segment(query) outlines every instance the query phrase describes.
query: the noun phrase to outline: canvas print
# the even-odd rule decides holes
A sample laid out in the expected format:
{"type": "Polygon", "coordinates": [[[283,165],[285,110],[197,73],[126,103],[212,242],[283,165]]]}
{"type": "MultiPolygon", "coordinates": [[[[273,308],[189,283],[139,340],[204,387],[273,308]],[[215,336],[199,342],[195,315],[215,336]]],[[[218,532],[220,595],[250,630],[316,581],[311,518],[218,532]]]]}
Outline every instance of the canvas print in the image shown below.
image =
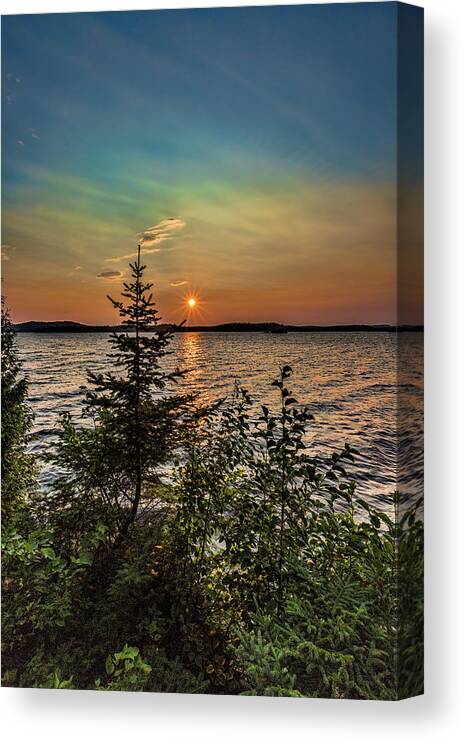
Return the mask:
{"type": "Polygon", "coordinates": [[[423,16],[421,8],[393,2],[6,16],[2,25],[2,683],[14,687],[347,699],[398,700],[423,693],[423,311],[422,307],[423,71],[423,16]]]}

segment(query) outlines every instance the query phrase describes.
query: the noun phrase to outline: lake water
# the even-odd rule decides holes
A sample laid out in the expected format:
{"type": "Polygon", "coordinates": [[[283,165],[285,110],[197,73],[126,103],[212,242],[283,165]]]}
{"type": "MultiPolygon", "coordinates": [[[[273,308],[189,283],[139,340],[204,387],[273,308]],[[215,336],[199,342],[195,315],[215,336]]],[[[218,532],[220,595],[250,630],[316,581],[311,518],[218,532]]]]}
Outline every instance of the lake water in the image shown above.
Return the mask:
{"type": "MultiPolygon", "coordinates": [[[[390,493],[397,488],[414,495],[421,489],[423,464],[422,416],[423,378],[423,334],[418,332],[397,334],[385,332],[300,332],[277,335],[257,333],[220,333],[180,333],[174,337],[172,362],[183,368],[193,369],[182,385],[210,400],[232,394],[236,378],[249,390],[254,402],[274,405],[277,391],[269,385],[279,372],[279,366],[286,363],[293,367],[294,373],[290,387],[299,401],[309,406],[315,418],[309,433],[309,439],[316,453],[325,456],[348,442],[359,450],[352,472],[358,483],[360,493],[376,500],[382,508],[390,508],[390,493]],[[404,435],[403,456],[398,454],[398,429],[404,435]],[[402,485],[397,484],[402,470],[402,485]]],[[[18,335],[18,347],[29,381],[29,400],[35,416],[33,451],[43,451],[56,436],[59,413],[67,410],[79,420],[82,398],[80,386],[86,383],[86,370],[99,371],[107,369],[108,335],[103,333],[87,334],[44,334],[22,333],[18,335]]],[[[45,486],[54,472],[42,471],[41,480],[45,486]]]]}

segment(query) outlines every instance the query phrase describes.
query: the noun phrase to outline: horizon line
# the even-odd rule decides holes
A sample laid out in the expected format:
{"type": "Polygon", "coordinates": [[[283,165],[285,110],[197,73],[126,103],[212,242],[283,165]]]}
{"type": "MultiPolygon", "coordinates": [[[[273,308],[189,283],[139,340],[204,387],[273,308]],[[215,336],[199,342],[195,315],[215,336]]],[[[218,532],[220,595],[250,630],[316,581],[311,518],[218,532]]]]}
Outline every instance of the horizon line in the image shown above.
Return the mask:
{"type": "MultiPolygon", "coordinates": [[[[168,326],[184,330],[196,328],[201,329],[209,329],[233,325],[240,326],[252,326],[256,327],[269,326],[288,328],[296,328],[307,327],[318,328],[367,327],[380,328],[387,327],[391,328],[404,327],[425,327],[423,322],[394,323],[384,322],[371,323],[369,322],[339,322],[328,324],[298,323],[277,322],[272,320],[258,321],[236,320],[211,324],[188,324],[185,319],[182,323],[170,322],[160,322],[153,325],[153,327],[164,327],[168,326]]],[[[14,322],[12,326],[17,327],[24,325],[30,324],[53,325],[74,325],[87,328],[93,328],[104,327],[113,328],[126,327],[122,324],[100,323],[91,324],[74,320],[26,320],[21,322],[14,322]]]]}

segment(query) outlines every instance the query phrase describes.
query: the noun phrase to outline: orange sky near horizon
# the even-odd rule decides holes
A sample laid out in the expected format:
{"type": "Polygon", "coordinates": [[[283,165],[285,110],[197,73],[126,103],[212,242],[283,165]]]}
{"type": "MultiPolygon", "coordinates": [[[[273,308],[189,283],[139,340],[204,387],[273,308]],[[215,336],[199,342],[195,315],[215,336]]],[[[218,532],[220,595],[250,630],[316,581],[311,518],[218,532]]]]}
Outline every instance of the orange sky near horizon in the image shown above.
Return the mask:
{"type": "MultiPolygon", "coordinates": [[[[130,224],[122,231],[124,239],[118,239],[112,224],[104,225],[104,214],[94,226],[100,242],[98,250],[92,250],[92,227],[85,228],[83,213],[64,211],[70,226],[60,229],[61,249],[53,237],[49,248],[58,258],[43,261],[46,238],[40,238],[38,247],[29,235],[54,234],[53,215],[42,209],[25,216],[19,207],[5,215],[5,224],[24,240],[21,248],[4,250],[3,291],[15,322],[69,320],[92,324],[116,324],[119,318],[105,295],[117,296],[129,274],[128,264],[141,234],[143,259],[147,266],[146,277],[155,283],[154,294],[163,321],[178,322],[186,317],[185,296],[196,293],[202,302],[188,320],[197,324],[216,324],[235,321],[273,321],[294,324],[396,323],[397,285],[395,194],[392,188],[347,184],[322,188],[300,183],[291,190],[246,189],[222,193],[218,187],[215,205],[194,193],[176,219],[164,215],[153,228],[131,233],[130,224]]],[[[414,299],[408,320],[413,323],[421,321],[421,297],[415,298],[415,285],[408,290],[414,299]]],[[[412,251],[418,253],[415,235],[411,235],[412,251]]],[[[417,273],[415,261],[408,270],[417,273]]]]}
{"type": "MultiPolygon", "coordinates": [[[[202,302],[188,319],[197,324],[215,324],[237,321],[261,322],[272,321],[295,324],[397,323],[397,272],[395,191],[387,186],[342,184],[325,188],[300,183],[290,191],[287,184],[281,192],[270,189],[217,192],[215,205],[194,193],[179,216],[160,219],[157,224],[138,233],[128,223],[122,231],[123,239],[118,239],[112,223],[104,224],[104,215],[86,228],[83,213],[63,212],[70,224],[60,229],[61,248],[54,237],[53,215],[42,209],[27,216],[18,208],[5,214],[5,224],[14,232],[18,249],[4,248],[3,291],[15,322],[69,320],[92,324],[115,324],[119,319],[106,294],[117,296],[130,272],[127,264],[133,259],[138,237],[142,237],[142,251],[148,279],[154,282],[154,295],[163,321],[180,323],[186,316],[185,296],[195,293],[202,302]],[[32,234],[52,235],[49,248],[57,257],[53,260],[43,260],[46,237],[32,238],[32,234]],[[99,238],[98,250],[92,249],[92,224],[99,238]]],[[[413,222],[401,267],[406,288],[406,322],[422,322],[421,239],[418,210],[412,209],[413,222]]]]}

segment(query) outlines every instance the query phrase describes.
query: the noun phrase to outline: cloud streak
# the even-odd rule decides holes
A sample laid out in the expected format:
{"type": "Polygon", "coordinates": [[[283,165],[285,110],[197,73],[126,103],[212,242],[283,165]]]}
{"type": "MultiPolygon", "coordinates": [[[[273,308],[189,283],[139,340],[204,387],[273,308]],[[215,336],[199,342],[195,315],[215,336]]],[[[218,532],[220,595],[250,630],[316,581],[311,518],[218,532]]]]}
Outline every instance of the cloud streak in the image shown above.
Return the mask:
{"type": "MultiPolygon", "coordinates": [[[[129,260],[133,258],[137,257],[137,252],[134,252],[120,256],[117,256],[112,258],[108,258],[105,262],[120,262],[124,260],[129,260]]],[[[160,248],[156,248],[152,249],[141,249],[141,254],[152,254],[160,252],[160,248]]]]}
{"type": "Polygon", "coordinates": [[[108,280],[115,280],[119,279],[123,277],[123,273],[120,271],[114,271],[108,270],[110,271],[104,271],[98,274],[97,273],[97,278],[108,280]]]}
{"type": "Polygon", "coordinates": [[[15,247],[8,244],[3,244],[1,247],[1,259],[6,262],[10,260],[10,253],[15,251],[16,249],[15,247]]]}
{"type": "MultiPolygon", "coordinates": [[[[187,226],[185,221],[179,218],[173,217],[169,217],[161,221],[157,224],[148,228],[137,234],[137,238],[138,242],[141,246],[141,254],[151,254],[159,252],[160,248],[154,247],[162,242],[173,238],[173,233],[187,226]]],[[[119,262],[137,257],[137,252],[131,253],[106,259],[106,262],[119,262]]]]}
{"type": "Polygon", "coordinates": [[[157,224],[151,227],[146,228],[145,230],[138,234],[138,240],[142,246],[152,246],[168,239],[172,239],[172,232],[184,228],[186,224],[181,218],[170,217],[161,221],[157,224]]]}

